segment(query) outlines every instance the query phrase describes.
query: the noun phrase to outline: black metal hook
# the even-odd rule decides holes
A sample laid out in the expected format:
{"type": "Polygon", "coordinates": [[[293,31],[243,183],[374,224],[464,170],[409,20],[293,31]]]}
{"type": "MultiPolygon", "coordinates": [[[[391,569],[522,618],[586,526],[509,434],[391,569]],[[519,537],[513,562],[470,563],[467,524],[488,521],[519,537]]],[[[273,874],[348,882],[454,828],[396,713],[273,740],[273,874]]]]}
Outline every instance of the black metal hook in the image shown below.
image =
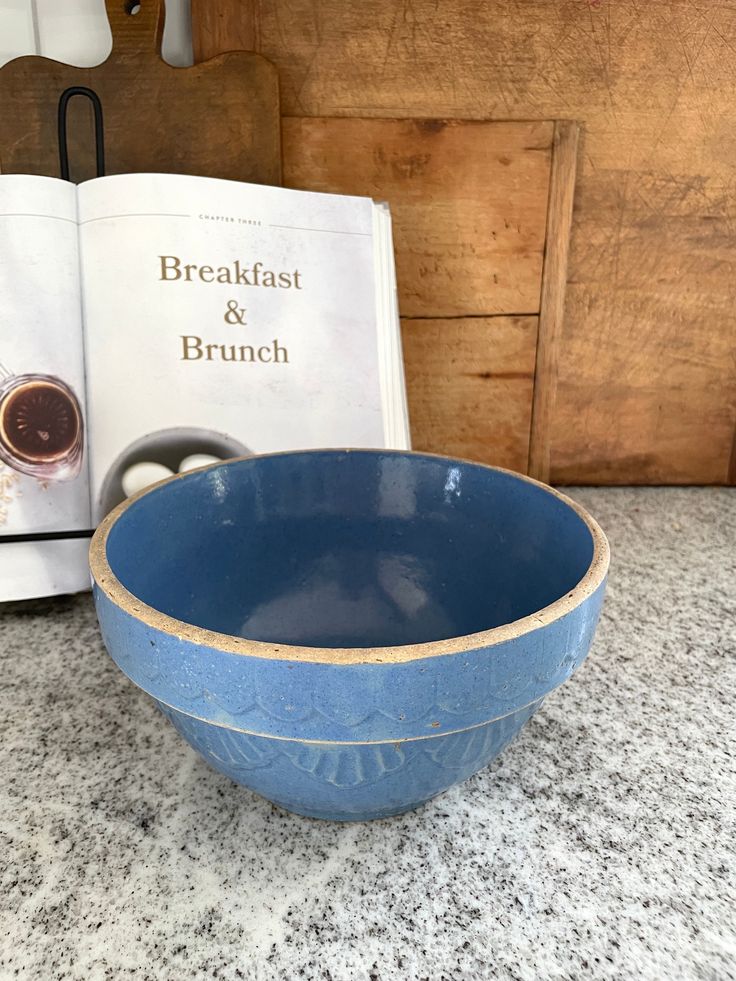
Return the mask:
{"type": "Polygon", "coordinates": [[[61,179],[70,180],[67,138],[67,109],[70,99],[78,94],[89,99],[93,107],[95,123],[95,140],[96,168],[98,177],[104,176],[105,170],[103,116],[102,106],[99,98],[93,90],[84,86],[73,86],[65,89],[59,100],[58,109],[58,136],[61,179]]]}

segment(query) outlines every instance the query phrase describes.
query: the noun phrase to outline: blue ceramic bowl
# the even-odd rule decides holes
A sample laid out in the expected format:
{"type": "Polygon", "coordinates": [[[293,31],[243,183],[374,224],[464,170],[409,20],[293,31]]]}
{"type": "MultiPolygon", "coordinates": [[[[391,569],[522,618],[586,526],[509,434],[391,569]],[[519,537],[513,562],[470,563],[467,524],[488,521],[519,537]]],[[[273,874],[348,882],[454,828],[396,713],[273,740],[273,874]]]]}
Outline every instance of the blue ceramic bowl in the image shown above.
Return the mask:
{"type": "Polygon", "coordinates": [[[413,808],[484,767],[514,737],[547,695],[571,675],[588,653],[603,598],[609,554],[605,535],[577,504],[534,480],[492,467],[410,452],[333,450],[284,453],[236,460],[174,477],[124,502],[103,521],[90,546],[95,599],[106,646],[119,667],[154,699],[184,738],[214,767],[282,807],[309,816],[341,820],[375,819],[413,808]]]}

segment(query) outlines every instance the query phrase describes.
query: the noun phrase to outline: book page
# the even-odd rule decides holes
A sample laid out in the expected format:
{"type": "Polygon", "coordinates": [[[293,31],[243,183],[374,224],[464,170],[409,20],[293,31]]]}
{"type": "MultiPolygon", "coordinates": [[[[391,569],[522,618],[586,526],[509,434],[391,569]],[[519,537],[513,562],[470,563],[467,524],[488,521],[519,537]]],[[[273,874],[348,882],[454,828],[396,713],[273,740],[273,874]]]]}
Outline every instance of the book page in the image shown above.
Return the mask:
{"type": "Polygon", "coordinates": [[[91,520],[87,471],[84,368],[75,186],[51,178],[0,175],[0,481],[0,600],[20,599],[82,589],[89,585],[86,555],[91,520]]]}
{"type": "Polygon", "coordinates": [[[373,235],[373,203],[368,199],[309,193],[211,179],[166,175],[128,175],[94,180],[79,188],[80,237],[91,428],[91,477],[93,506],[98,519],[135,487],[137,478],[121,485],[134,464],[155,465],[138,475],[144,481],[180,469],[183,463],[292,448],[386,446],[379,374],[373,235]]]}
{"type": "Polygon", "coordinates": [[[402,343],[391,218],[388,203],[376,202],[373,209],[374,239],[374,264],[376,269],[377,283],[376,298],[378,327],[379,369],[384,417],[385,446],[400,449],[411,449],[411,442],[402,343]]]}

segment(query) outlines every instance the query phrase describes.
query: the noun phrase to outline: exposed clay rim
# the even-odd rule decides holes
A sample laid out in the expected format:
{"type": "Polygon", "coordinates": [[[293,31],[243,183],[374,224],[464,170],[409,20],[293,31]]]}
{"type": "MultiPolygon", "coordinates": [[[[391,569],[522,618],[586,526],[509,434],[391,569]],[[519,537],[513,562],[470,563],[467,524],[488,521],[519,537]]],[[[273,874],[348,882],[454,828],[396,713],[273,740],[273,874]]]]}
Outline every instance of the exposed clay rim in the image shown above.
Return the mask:
{"type": "Polygon", "coordinates": [[[389,647],[343,648],[306,647],[250,640],[199,627],[165,614],[146,604],[126,589],[113,572],[107,560],[107,538],[113,526],[126,510],[143,497],[168,483],[186,478],[190,474],[253,458],[241,457],[219,464],[212,464],[165,479],[139,492],[120,504],[102,521],[92,539],[90,547],[90,568],[96,585],[115,605],[149,627],[194,644],[217,649],[230,653],[279,660],[346,664],[369,663],[397,663],[491,647],[524,635],[558,620],[577,607],[595,592],[604,580],[609,567],[610,551],[607,539],[599,525],[580,505],[548,485],[509,470],[472,461],[404,450],[369,450],[332,448],[261,454],[265,457],[327,452],[407,455],[439,460],[451,465],[461,464],[499,472],[534,485],[563,502],[579,516],[590,532],[593,542],[593,555],[586,573],[570,592],[542,609],[523,618],[479,632],[441,640],[389,647]]]}

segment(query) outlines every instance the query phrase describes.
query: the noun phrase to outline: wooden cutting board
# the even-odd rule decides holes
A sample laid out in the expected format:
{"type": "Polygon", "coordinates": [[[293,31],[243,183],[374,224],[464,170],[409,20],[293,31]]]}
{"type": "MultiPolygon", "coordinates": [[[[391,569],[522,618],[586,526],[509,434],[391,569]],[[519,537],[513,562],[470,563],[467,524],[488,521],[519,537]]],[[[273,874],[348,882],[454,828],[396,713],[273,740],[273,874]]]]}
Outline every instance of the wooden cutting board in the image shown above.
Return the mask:
{"type": "MultiPolygon", "coordinates": [[[[359,118],[365,113],[352,108],[341,117],[285,116],[282,122],[284,184],[290,187],[370,196],[389,201],[392,213],[405,363],[413,447],[467,457],[527,472],[544,479],[549,475],[551,418],[554,404],[579,127],[573,122],[548,120],[502,122],[440,118],[359,118]]],[[[195,60],[239,47],[258,48],[260,41],[258,4],[236,0],[192,0],[192,29],[195,60]]]]}
{"type": "MultiPolygon", "coordinates": [[[[87,86],[99,96],[103,112],[106,174],[144,171],[186,173],[278,185],[281,178],[278,76],[273,65],[257,53],[241,51],[226,53],[189,68],[173,68],[159,57],[163,20],[163,0],[143,0],[140,4],[122,0],[105,0],[114,44],[106,62],[94,68],[78,68],[36,56],[17,58],[0,69],[0,172],[60,176],[57,110],[61,94],[71,86],[87,86]]],[[[71,180],[79,181],[95,177],[95,131],[92,104],[88,99],[77,95],[69,101],[67,121],[71,180]]]]}
{"type": "MultiPolygon", "coordinates": [[[[556,124],[550,121],[497,123],[486,121],[284,117],[283,121],[284,183],[290,187],[370,196],[389,201],[392,217],[412,439],[414,448],[465,457],[545,475],[547,422],[534,410],[536,401],[548,390],[546,364],[537,384],[537,355],[554,329],[549,307],[542,313],[543,279],[564,290],[564,276],[549,277],[551,250],[544,256],[549,221],[556,221],[556,212],[548,217],[556,124]]],[[[565,176],[570,188],[574,185],[574,158],[565,176]]]]}
{"type": "Polygon", "coordinates": [[[732,3],[693,3],[677,0],[637,3],[602,0],[453,2],[376,0],[192,0],[193,13],[206,5],[209,19],[194,18],[198,56],[230,49],[234,40],[264,54],[279,68],[282,106],[285,116],[431,117],[580,120],[585,132],[579,163],[564,324],[559,343],[557,396],[551,416],[551,477],[555,482],[599,484],[736,483],[736,223],[734,219],[734,110],[736,11],[732,3]]]}
{"type": "Polygon", "coordinates": [[[570,224],[576,167],[577,124],[563,121],[501,122],[473,120],[283,117],[284,184],[290,187],[370,196],[389,201],[392,217],[413,448],[465,457],[522,471],[546,480],[549,474],[549,436],[557,370],[557,348],[562,318],[570,224]]]}

